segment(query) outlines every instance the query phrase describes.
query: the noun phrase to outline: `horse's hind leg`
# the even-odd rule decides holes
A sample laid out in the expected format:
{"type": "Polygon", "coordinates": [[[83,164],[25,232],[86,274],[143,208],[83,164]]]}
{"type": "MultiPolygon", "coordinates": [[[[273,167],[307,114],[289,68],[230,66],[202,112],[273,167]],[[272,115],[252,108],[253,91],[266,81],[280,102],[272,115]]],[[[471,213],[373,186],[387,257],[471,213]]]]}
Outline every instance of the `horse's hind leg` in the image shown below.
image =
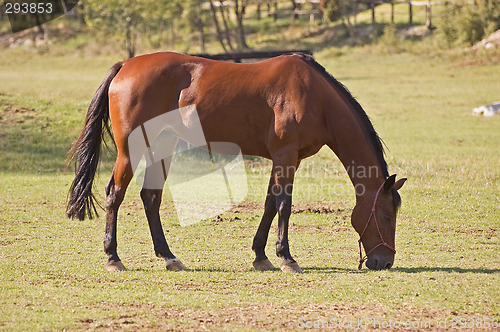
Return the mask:
{"type": "Polygon", "coordinates": [[[106,224],[104,242],[104,250],[108,257],[108,261],[106,267],[107,271],[117,271],[126,270],[117,253],[117,237],[116,239],[118,209],[123,200],[127,187],[132,177],[132,172],[128,158],[119,153],[115,164],[111,178],[106,187],[106,224]]]}
{"type": "Polygon", "coordinates": [[[273,193],[272,189],[275,183],[272,172],[269,182],[265,204],[265,207],[263,215],[256,234],[254,238],[252,248],[256,255],[255,261],[252,263],[255,269],[263,271],[267,270],[271,270],[275,268],[268,258],[265,253],[265,248],[268,237],[269,232],[272,222],[274,218],[277,213],[276,202],[276,197],[273,193]]]}
{"type": "Polygon", "coordinates": [[[170,250],[164,235],[164,232],[161,223],[159,212],[164,184],[169,167],[171,158],[167,158],[146,168],[145,178],[141,195],[151,234],[154,246],[154,250],[157,257],[165,258],[166,264],[166,268],[169,270],[188,270],[183,264],[170,250]]]}

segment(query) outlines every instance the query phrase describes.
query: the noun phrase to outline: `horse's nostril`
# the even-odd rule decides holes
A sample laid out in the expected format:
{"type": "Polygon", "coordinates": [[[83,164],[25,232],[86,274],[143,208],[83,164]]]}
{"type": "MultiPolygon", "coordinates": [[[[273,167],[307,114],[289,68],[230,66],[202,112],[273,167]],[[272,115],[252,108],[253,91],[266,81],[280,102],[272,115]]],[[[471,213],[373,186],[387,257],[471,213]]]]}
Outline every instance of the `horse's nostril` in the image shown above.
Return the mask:
{"type": "Polygon", "coordinates": [[[392,266],[392,262],[391,264],[390,262],[386,264],[384,268],[386,269],[390,269],[392,266]]]}

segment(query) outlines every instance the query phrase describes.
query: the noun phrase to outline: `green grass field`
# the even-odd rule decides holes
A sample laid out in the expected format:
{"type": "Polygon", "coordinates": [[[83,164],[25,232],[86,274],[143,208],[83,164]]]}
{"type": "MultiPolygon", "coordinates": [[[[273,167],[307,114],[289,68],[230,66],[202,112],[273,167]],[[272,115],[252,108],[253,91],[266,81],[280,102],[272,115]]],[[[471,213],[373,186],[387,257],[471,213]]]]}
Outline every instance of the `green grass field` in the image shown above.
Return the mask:
{"type": "MultiPolygon", "coordinates": [[[[409,178],[401,192],[403,203],[398,220],[396,262],[390,271],[357,271],[357,235],[350,225],[350,213],[354,203],[354,191],[345,172],[332,152],[324,149],[304,162],[296,180],[290,235],[292,253],[306,272],[298,276],[277,271],[259,272],[252,269],[251,242],[261,216],[270,163],[259,159],[247,161],[249,194],[245,204],[214,219],[181,228],[166,196],[162,214],[166,237],[174,253],[189,267],[189,272],[166,272],[163,261],[155,257],[137,185],[131,185],[120,211],[118,226],[118,249],[128,272],[108,273],[104,268],[106,258],[102,250],[104,218],[80,222],[64,218],[66,196],[74,174],[64,166],[66,154],[81,128],[88,103],[108,68],[120,58],[111,56],[90,57],[37,55],[19,49],[1,50],[0,73],[0,330],[141,330],[199,330],[205,327],[212,330],[297,329],[314,326],[313,321],[344,322],[412,322],[425,330],[429,321],[432,327],[474,326],[493,328],[500,317],[500,263],[499,254],[500,202],[500,116],[485,119],[471,116],[472,108],[498,100],[500,64],[484,64],[463,56],[441,55],[382,54],[371,48],[329,49],[316,54],[317,60],[350,89],[364,107],[388,147],[387,156],[390,172],[409,178]]],[[[104,159],[96,187],[102,201],[112,165],[112,155],[104,159]]],[[[275,265],[279,263],[274,254],[274,228],[266,251],[275,265]]]]}

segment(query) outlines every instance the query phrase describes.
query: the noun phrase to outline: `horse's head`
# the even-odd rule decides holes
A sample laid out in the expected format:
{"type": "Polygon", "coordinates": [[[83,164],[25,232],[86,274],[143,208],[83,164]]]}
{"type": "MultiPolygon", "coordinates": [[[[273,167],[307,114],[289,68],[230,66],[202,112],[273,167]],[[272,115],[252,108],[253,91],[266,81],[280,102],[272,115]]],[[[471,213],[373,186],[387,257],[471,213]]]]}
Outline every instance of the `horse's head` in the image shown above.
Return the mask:
{"type": "Polygon", "coordinates": [[[367,191],[362,195],[357,197],[357,203],[352,213],[351,220],[353,226],[360,236],[360,269],[365,259],[367,268],[374,270],[388,269],[392,267],[394,260],[395,252],[395,241],[396,219],[397,211],[400,205],[401,201],[400,197],[397,191],[401,188],[406,180],[406,178],[401,179],[396,182],[396,175],[392,175],[379,187],[377,191],[367,191]],[[364,258],[361,250],[361,243],[366,251],[366,255],[364,258]]]}

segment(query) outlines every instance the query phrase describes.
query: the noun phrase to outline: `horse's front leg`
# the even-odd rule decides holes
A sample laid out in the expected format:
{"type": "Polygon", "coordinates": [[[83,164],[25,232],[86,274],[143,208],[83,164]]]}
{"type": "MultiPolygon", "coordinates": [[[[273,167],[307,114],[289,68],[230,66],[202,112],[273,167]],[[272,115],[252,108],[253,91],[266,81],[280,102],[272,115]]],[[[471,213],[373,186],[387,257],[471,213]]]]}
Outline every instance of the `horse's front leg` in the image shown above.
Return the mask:
{"type": "Polygon", "coordinates": [[[288,236],[289,219],[291,214],[293,181],[295,172],[298,165],[298,161],[294,163],[282,164],[275,168],[275,184],[272,189],[276,197],[276,207],[278,214],[278,230],[276,246],[276,255],[282,259],[281,270],[285,272],[289,272],[302,273],[303,271],[290,254],[288,236]]]}

